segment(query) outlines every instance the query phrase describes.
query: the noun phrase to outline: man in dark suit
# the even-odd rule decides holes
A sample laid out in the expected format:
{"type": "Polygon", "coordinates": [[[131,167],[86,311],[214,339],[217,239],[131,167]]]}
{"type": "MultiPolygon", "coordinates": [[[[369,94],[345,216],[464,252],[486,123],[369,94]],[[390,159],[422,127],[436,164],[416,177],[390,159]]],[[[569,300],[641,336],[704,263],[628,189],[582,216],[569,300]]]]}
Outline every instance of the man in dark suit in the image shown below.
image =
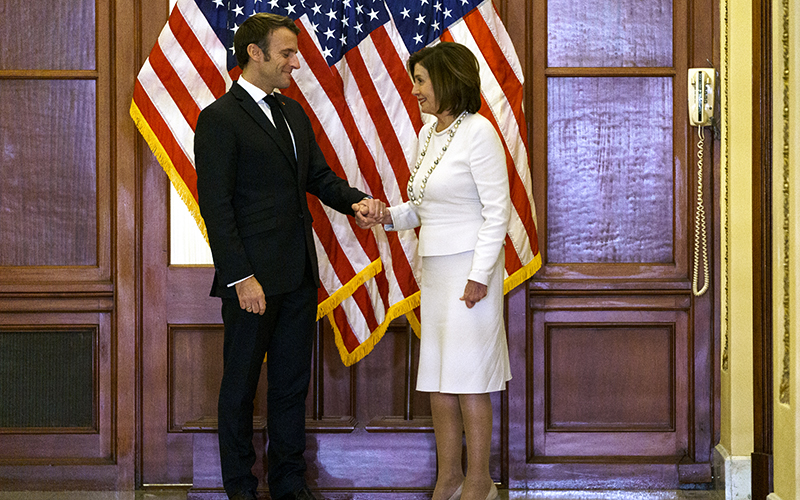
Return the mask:
{"type": "Polygon", "coordinates": [[[298,103],[273,91],[291,85],[291,72],[299,67],[297,40],[298,29],[290,18],[262,13],[250,17],[236,31],[233,48],[243,75],[229,91],[201,112],[196,126],[195,151],[199,205],[206,226],[216,271],[210,295],[221,297],[224,328],[223,376],[218,407],[220,453],[224,488],[230,499],[255,499],[258,480],[250,471],[256,460],[252,442],[253,402],[264,356],[267,352],[268,484],[273,500],[315,499],[305,482],[305,403],[309,382],[319,280],[317,259],[312,234],[312,220],[305,194],[310,193],[339,212],[355,216],[358,226],[367,228],[381,220],[386,205],[349,185],[330,170],[314,137],[310,121],[298,103]]]}

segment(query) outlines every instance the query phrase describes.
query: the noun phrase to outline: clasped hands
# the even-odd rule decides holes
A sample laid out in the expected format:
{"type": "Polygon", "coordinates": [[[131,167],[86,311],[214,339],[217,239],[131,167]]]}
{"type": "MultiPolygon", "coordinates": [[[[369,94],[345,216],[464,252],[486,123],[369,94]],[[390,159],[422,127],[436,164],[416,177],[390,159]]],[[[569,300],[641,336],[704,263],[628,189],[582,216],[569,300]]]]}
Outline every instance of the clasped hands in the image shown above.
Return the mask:
{"type": "Polygon", "coordinates": [[[387,220],[391,220],[386,204],[382,201],[377,199],[366,198],[351,206],[353,210],[356,223],[360,228],[367,229],[379,224],[385,224],[387,220]]]}

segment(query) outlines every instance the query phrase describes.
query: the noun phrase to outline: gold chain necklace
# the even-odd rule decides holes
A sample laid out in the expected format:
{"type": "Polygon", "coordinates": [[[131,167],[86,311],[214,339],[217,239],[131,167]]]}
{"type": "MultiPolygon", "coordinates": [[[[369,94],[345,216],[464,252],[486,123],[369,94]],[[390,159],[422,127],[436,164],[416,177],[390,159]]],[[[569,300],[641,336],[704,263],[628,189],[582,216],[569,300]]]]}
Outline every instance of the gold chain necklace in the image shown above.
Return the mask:
{"type": "Polygon", "coordinates": [[[440,153],[429,168],[421,182],[419,193],[419,199],[415,196],[413,188],[415,177],[426,154],[432,138],[433,132],[438,124],[438,120],[429,130],[424,147],[420,154],[417,162],[411,173],[407,188],[409,199],[415,206],[419,206],[422,202],[424,195],[424,191],[428,180],[430,176],[435,169],[447,150],[459,126],[467,112],[463,111],[457,119],[448,134],[448,138],[440,153]]]}

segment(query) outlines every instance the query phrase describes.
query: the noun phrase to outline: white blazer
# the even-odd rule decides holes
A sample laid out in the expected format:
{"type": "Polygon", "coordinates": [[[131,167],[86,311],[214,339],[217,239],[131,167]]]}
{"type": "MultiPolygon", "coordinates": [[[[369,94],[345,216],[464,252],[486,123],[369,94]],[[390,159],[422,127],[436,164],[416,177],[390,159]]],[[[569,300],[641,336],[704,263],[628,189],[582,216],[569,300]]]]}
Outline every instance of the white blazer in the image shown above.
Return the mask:
{"type": "MultiPolygon", "coordinates": [[[[384,226],[386,230],[407,230],[420,226],[418,253],[422,257],[454,254],[474,250],[472,269],[468,279],[484,284],[488,283],[490,274],[502,249],[507,232],[510,208],[510,195],[504,148],[494,128],[488,120],[478,114],[466,114],[441,160],[427,180],[422,203],[418,206],[408,202],[389,208],[394,224],[384,226]]],[[[432,135],[425,157],[414,179],[414,195],[419,198],[420,186],[434,160],[441,154],[454,122],[448,129],[432,135]]],[[[424,125],[419,134],[418,155],[423,147],[429,131],[436,121],[424,125]]]]}

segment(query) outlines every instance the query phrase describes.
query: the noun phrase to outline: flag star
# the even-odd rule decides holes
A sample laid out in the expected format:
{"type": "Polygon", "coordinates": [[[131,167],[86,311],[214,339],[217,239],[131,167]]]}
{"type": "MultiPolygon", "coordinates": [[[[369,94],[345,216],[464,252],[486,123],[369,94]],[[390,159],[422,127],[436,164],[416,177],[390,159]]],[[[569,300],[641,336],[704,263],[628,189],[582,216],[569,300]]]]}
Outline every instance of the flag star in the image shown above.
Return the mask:
{"type": "Polygon", "coordinates": [[[234,23],[233,27],[230,28],[230,30],[234,32],[235,34],[239,27],[239,26],[235,24],[234,23]]]}
{"type": "Polygon", "coordinates": [[[346,35],[344,34],[342,34],[341,38],[340,36],[340,41],[343,47],[347,45],[346,39],[346,35]]]}
{"type": "Polygon", "coordinates": [[[318,24],[312,22],[311,25],[312,31],[314,32],[318,32],[318,24]]]}
{"type": "Polygon", "coordinates": [[[230,50],[232,54],[235,54],[235,47],[233,46],[231,46],[229,50],[230,50]]]}
{"type": "Polygon", "coordinates": [[[332,57],[331,49],[326,47],[326,48],[322,50],[322,54],[325,59],[328,59],[332,57]]]}
{"type": "Polygon", "coordinates": [[[420,4],[422,5],[426,5],[428,2],[428,0],[420,0],[420,4]]]}
{"type": "Polygon", "coordinates": [[[357,23],[354,27],[355,31],[360,34],[362,31],[362,25],[361,23],[357,23]]]}
{"type": "Polygon", "coordinates": [[[434,31],[438,31],[440,28],[439,23],[440,22],[436,21],[432,24],[432,27],[434,31]]]}
{"type": "Polygon", "coordinates": [[[443,13],[445,18],[447,18],[451,17],[451,10],[449,9],[445,9],[443,13]]]}
{"type": "Polygon", "coordinates": [[[342,19],[342,25],[345,27],[349,26],[349,19],[345,17],[345,18],[342,19]]]}
{"type": "Polygon", "coordinates": [[[238,6],[238,5],[232,10],[237,16],[241,16],[244,15],[243,8],[242,6],[238,6]]]}
{"type": "Polygon", "coordinates": [[[418,44],[422,43],[423,39],[421,34],[418,33],[413,37],[416,43],[418,44]]]}
{"type": "Polygon", "coordinates": [[[329,20],[335,20],[336,18],[336,12],[332,9],[326,14],[329,18],[329,20]]]}
{"type": "Polygon", "coordinates": [[[295,12],[295,5],[293,4],[288,4],[286,8],[287,12],[287,15],[294,14],[295,12]]]}
{"type": "Polygon", "coordinates": [[[335,30],[334,30],[330,28],[324,33],[326,35],[326,39],[328,39],[333,38],[335,34],[335,30]]]}
{"type": "Polygon", "coordinates": [[[350,8],[350,4],[351,0],[344,0],[343,5],[346,8],[350,8]]]}
{"type": "Polygon", "coordinates": [[[462,5],[465,5],[469,3],[469,0],[461,0],[462,5]]]}
{"type": "Polygon", "coordinates": [[[376,12],[373,8],[368,14],[370,18],[371,22],[373,20],[376,20],[378,17],[378,12],[376,12]]]}
{"type": "Polygon", "coordinates": [[[313,11],[315,15],[317,15],[321,14],[321,7],[320,5],[315,3],[313,7],[312,6],[312,11],[313,11]]]}
{"type": "Polygon", "coordinates": [[[435,10],[440,11],[442,7],[440,2],[437,2],[434,6],[435,10]]]}
{"type": "Polygon", "coordinates": [[[277,9],[278,7],[278,0],[271,0],[267,3],[269,3],[271,9],[277,9]]]}
{"type": "Polygon", "coordinates": [[[218,7],[223,7],[224,5],[222,0],[214,0],[213,3],[218,7]]]}
{"type": "Polygon", "coordinates": [[[416,20],[417,20],[418,24],[424,24],[425,22],[425,17],[420,13],[416,20]]]}
{"type": "Polygon", "coordinates": [[[410,11],[406,8],[404,8],[401,12],[401,13],[403,16],[403,18],[408,18],[410,15],[410,11]]]}
{"type": "Polygon", "coordinates": [[[356,5],[356,12],[359,14],[363,14],[363,5],[359,3],[359,4],[356,5]]]}

